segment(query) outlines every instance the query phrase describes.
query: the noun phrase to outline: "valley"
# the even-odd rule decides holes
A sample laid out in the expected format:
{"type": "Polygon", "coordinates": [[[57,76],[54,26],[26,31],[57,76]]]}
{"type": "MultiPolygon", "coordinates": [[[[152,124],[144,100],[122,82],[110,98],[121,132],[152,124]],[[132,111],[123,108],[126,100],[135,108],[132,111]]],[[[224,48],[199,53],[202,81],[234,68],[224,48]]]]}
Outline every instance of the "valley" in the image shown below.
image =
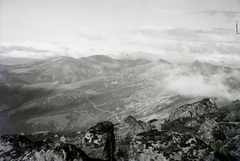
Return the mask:
{"type": "Polygon", "coordinates": [[[1,85],[1,134],[14,133],[19,133],[22,131],[29,133],[33,133],[39,131],[39,129],[49,131],[78,131],[85,130],[100,121],[110,121],[116,124],[122,122],[127,116],[132,115],[137,118],[146,121],[162,118],[167,118],[174,109],[182,105],[195,102],[197,100],[209,97],[213,99],[221,106],[226,104],[239,98],[240,83],[238,80],[240,69],[215,66],[207,63],[195,62],[188,64],[171,64],[163,60],[149,62],[142,60],[116,60],[106,56],[90,56],[92,57],[82,58],[80,62],[84,59],[86,68],[73,68],[77,73],[82,72],[86,73],[80,77],[75,73],[70,74],[74,77],[70,82],[62,81],[69,78],[69,74],[64,74],[60,77],[56,77],[53,79],[44,79],[44,82],[37,81],[45,72],[39,74],[39,68],[48,69],[47,73],[52,74],[50,77],[54,78],[56,71],[60,70],[64,73],[65,69],[62,68],[61,63],[71,61],[76,62],[77,60],[70,58],[59,58],[50,60],[34,62],[15,66],[8,66],[1,72],[5,74],[6,79],[1,85]],[[37,77],[31,83],[23,80],[33,76],[37,77]],[[102,73],[98,74],[99,69],[105,69],[102,73]],[[11,81],[7,81],[11,78],[15,79],[14,83],[11,81]],[[101,64],[96,67],[91,68],[96,64],[101,64]],[[21,82],[15,81],[21,78],[21,82]],[[87,72],[85,69],[91,70],[87,72]],[[92,63],[85,63],[88,61],[92,63]],[[59,65],[56,65],[57,61],[59,65]]]}
{"type": "Polygon", "coordinates": [[[153,0],[149,1],[133,0],[129,1],[95,0],[86,1],[82,0],[0,0],[0,161],[240,161],[240,33],[239,18],[240,12],[239,1],[235,0],[197,1],[186,0],[176,1],[153,0]]]}

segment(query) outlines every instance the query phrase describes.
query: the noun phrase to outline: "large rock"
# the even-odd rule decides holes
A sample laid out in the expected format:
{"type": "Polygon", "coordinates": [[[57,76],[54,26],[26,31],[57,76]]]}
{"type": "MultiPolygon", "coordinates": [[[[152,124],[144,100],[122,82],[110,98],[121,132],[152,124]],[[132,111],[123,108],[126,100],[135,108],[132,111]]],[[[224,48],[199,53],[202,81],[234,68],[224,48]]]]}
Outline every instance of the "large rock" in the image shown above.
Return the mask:
{"type": "Polygon", "coordinates": [[[222,143],[216,151],[215,153],[215,157],[222,161],[239,161],[240,159],[240,135],[236,135],[235,137],[228,139],[222,143]]]}
{"type": "Polygon", "coordinates": [[[135,136],[132,141],[128,153],[130,161],[158,161],[162,160],[166,161],[171,160],[213,160],[213,155],[211,147],[206,144],[202,141],[195,137],[189,134],[184,133],[168,132],[160,131],[162,132],[154,131],[150,131],[152,132],[143,133],[135,136]]]}
{"type": "Polygon", "coordinates": [[[146,123],[140,120],[135,120],[137,119],[132,116],[128,116],[125,121],[125,124],[127,129],[131,129],[134,134],[138,134],[143,132],[151,130],[150,129],[150,128],[149,124],[146,123]]]}
{"type": "Polygon", "coordinates": [[[113,161],[114,159],[115,145],[114,126],[111,122],[105,121],[106,122],[101,122],[94,126],[89,129],[85,135],[83,139],[83,146],[82,148],[87,154],[90,158],[99,159],[103,160],[104,161],[113,161]]]}
{"type": "Polygon", "coordinates": [[[55,161],[87,161],[88,159],[87,155],[81,150],[77,148],[73,145],[69,144],[62,144],[64,143],[58,144],[54,143],[51,143],[44,145],[37,149],[32,150],[28,155],[24,156],[24,159],[22,160],[40,161],[38,160],[55,161]]]}
{"type": "Polygon", "coordinates": [[[179,119],[190,118],[198,118],[206,114],[208,114],[212,112],[216,111],[217,107],[216,103],[213,100],[209,99],[204,99],[200,101],[192,104],[187,104],[182,106],[178,108],[169,115],[169,120],[172,121],[179,119]]]}
{"type": "Polygon", "coordinates": [[[82,138],[83,138],[85,134],[81,132],[73,132],[69,133],[56,133],[40,134],[28,135],[27,137],[35,142],[35,144],[45,144],[45,141],[50,140],[54,142],[59,142],[59,141],[63,143],[75,145],[77,148],[81,148],[82,146],[82,138]]]}
{"type": "Polygon", "coordinates": [[[227,138],[231,138],[238,134],[240,134],[240,122],[220,122],[219,125],[221,128],[226,137],[227,138]]]}
{"type": "Polygon", "coordinates": [[[53,142],[50,140],[43,141],[41,145],[38,145],[38,146],[25,137],[23,136],[14,135],[12,136],[2,136],[1,139],[1,147],[0,160],[3,161],[10,161],[8,160],[15,161],[21,160],[24,161],[38,161],[42,160],[47,161],[87,161],[88,159],[87,155],[84,152],[73,145],[60,143],[61,142],[53,142]]]}
{"type": "Polygon", "coordinates": [[[240,101],[238,100],[233,102],[228,106],[227,107],[228,111],[229,111],[223,120],[223,121],[232,122],[240,122],[240,101]]]}
{"type": "Polygon", "coordinates": [[[191,120],[187,122],[183,125],[186,127],[191,128],[199,127],[201,125],[198,121],[194,120],[191,120]]]}
{"type": "Polygon", "coordinates": [[[132,116],[128,116],[125,120],[125,122],[117,126],[117,128],[116,132],[117,138],[119,138],[123,139],[133,134],[138,134],[140,133],[149,131],[151,128],[149,124],[144,122],[140,120],[138,120],[132,116]]]}
{"type": "Polygon", "coordinates": [[[127,155],[130,144],[131,139],[134,135],[149,131],[151,129],[150,124],[146,123],[142,121],[138,120],[132,116],[128,116],[123,123],[117,125],[115,130],[116,144],[117,148],[116,149],[116,159],[121,160],[128,160],[128,155],[127,155]]]}
{"type": "Polygon", "coordinates": [[[13,149],[26,148],[34,148],[35,146],[33,142],[26,137],[25,136],[17,135],[5,135],[0,137],[0,155],[1,155],[10,151],[15,150],[13,149]]]}
{"type": "Polygon", "coordinates": [[[150,124],[150,129],[153,130],[161,131],[162,130],[162,126],[165,122],[166,123],[167,120],[165,119],[154,119],[149,121],[148,122],[149,126],[150,124]]]}
{"type": "Polygon", "coordinates": [[[207,144],[215,148],[217,141],[220,142],[221,142],[226,139],[226,137],[221,128],[220,128],[218,123],[213,119],[209,120],[205,120],[201,125],[197,133],[198,137],[207,144]]]}

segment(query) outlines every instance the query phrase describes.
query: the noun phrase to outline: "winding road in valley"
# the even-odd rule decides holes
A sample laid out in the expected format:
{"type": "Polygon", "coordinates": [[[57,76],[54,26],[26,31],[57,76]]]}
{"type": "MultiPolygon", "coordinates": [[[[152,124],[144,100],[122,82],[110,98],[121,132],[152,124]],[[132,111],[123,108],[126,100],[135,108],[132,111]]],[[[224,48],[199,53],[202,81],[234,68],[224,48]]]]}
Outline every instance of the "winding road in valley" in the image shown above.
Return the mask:
{"type": "MultiPolygon", "coordinates": [[[[88,101],[92,104],[95,109],[100,111],[103,112],[110,113],[114,116],[115,116],[117,121],[119,122],[117,123],[122,123],[119,119],[116,113],[112,111],[104,110],[97,107],[99,105],[97,105],[89,99],[88,94],[87,92],[83,90],[76,89],[74,90],[80,91],[86,94],[88,96],[86,97],[88,101]]],[[[110,116],[109,118],[111,118],[110,116]]]]}

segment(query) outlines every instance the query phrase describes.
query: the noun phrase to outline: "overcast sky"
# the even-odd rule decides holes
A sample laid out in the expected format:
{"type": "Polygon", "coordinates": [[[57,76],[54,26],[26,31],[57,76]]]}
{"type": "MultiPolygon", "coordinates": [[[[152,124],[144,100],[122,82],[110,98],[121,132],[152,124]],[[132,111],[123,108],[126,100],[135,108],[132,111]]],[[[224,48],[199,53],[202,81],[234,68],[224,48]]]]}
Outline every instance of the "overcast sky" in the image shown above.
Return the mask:
{"type": "Polygon", "coordinates": [[[240,22],[240,0],[0,0],[0,53],[2,56],[21,57],[33,57],[38,58],[63,55],[68,56],[79,57],[96,54],[104,54],[126,56],[137,57],[146,56],[146,54],[153,59],[160,57],[173,62],[188,62],[196,60],[212,62],[223,62],[227,65],[238,66],[240,61],[240,36],[236,34],[235,26],[238,19],[240,22]]]}

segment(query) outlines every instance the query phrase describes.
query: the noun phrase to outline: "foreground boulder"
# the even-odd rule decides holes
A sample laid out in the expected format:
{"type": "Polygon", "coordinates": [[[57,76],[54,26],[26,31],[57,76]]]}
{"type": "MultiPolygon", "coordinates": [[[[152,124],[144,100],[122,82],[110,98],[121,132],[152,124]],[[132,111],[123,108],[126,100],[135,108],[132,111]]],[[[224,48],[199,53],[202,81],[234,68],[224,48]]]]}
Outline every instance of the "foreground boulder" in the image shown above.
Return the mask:
{"type": "Polygon", "coordinates": [[[131,133],[138,134],[143,132],[148,131],[150,130],[150,126],[146,123],[140,120],[138,120],[132,116],[128,116],[125,120],[125,128],[132,131],[131,132],[131,133]]]}
{"type": "Polygon", "coordinates": [[[211,120],[205,120],[200,127],[197,133],[197,136],[203,141],[207,144],[211,146],[215,149],[217,142],[221,143],[222,141],[226,139],[226,137],[222,130],[219,126],[219,124],[213,119],[209,119],[211,120]]]}
{"type": "Polygon", "coordinates": [[[223,121],[232,122],[240,122],[240,100],[237,100],[233,102],[227,107],[228,111],[227,114],[223,120],[223,121]]]}
{"type": "Polygon", "coordinates": [[[158,119],[160,120],[156,119],[154,119],[149,121],[148,122],[149,126],[150,124],[150,129],[153,130],[161,131],[162,129],[162,125],[168,121],[165,119],[158,119]]]}
{"type": "Polygon", "coordinates": [[[215,103],[208,98],[198,102],[179,107],[175,111],[171,113],[169,119],[153,119],[146,123],[136,119],[132,116],[127,117],[123,123],[114,126],[111,122],[101,122],[91,128],[86,132],[58,133],[40,132],[30,135],[21,136],[19,135],[7,135],[0,137],[0,161],[17,160],[30,160],[34,161],[41,160],[61,161],[65,160],[98,161],[143,161],[192,160],[217,161],[240,160],[240,134],[240,120],[239,122],[240,101],[236,101],[225,107],[217,108],[215,103]]]}
{"type": "Polygon", "coordinates": [[[32,150],[28,155],[24,156],[23,160],[40,161],[38,160],[56,161],[87,161],[88,159],[87,155],[81,150],[77,148],[73,145],[69,144],[62,144],[50,143],[52,144],[48,144],[44,145],[37,149],[32,150]]]}
{"type": "Polygon", "coordinates": [[[4,154],[5,153],[13,151],[11,150],[20,149],[27,148],[31,149],[35,147],[34,143],[24,136],[18,135],[5,135],[0,137],[0,156],[4,154]]]}
{"type": "Polygon", "coordinates": [[[144,122],[140,120],[138,120],[132,116],[128,116],[122,124],[118,125],[116,132],[117,137],[120,138],[124,139],[125,138],[133,134],[140,134],[140,133],[149,131],[151,128],[149,124],[144,122]]]}
{"type": "Polygon", "coordinates": [[[117,148],[116,149],[116,155],[115,153],[116,159],[123,161],[121,160],[128,160],[128,152],[131,140],[133,136],[144,132],[148,132],[151,128],[150,124],[148,123],[146,123],[140,120],[138,120],[132,116],[128,116],[122,124],[117,125],[115,130],[116,144],[117,148]]]}
{"type": "Polygon", "coordinates": [[[198,121],[194,120],[191,120],[187,122],[184,124],[184,127],[191,128],[199,127],[201,125],[198,121]]]}
{"type": "Polygon", "coordinates": [[[182,106],[178,108],[169,115],[169,120],[172,121],[179,119],[190,118],[199,118],[204,115],[216,111],[217,107],[216,103],[211,99],[204,99],[200,101],[192,104],[187,104],[182,106]]]}
{"type": "Polygon", "coordinates": [[[84,152],[73,145],[68,144],[64,144],[60,142],[44,141],[42,142],[41,146],[35,144],[28,139],[24,136],[14,135],[10,136],[2,136],[0,139],[1,144],[0,147],[1,151],[0,156],[0,160],[3,161],[15,160],[30,161],[28,160],[35,161],[43,160],[46,161],[87,161],[88,159],[87,155],[84,152]]]}
{"type": "Polygon", "coordinates": [[[25,136],[17,135],[6,135],[0,137],[0,161],[7,161],[11,160],[19,161],[17,160],[30,161],[40,161],[38,160],[46,161],[98,161],[113,161],[114,159],[115,146],[114,127],[111,122],[100,122],[95,126],[89,129],[83,138],[81,133],[68,136],[55,134],[51,133],[38,133],[27,136],[35,141],[34,142],[30,140],[25,136]],[[81,143],[79,143],[79,139],[81,139],[81,143]]]}
{"type": "Polygon", "coordinates": [[[222,130],[226,137],[227,138],[231,138],[238,134],[240,134],[240,122],[220,122],[219,124],[222,130]]]}
{"type": "Polygon", "coordinates": [[[135,136],[131,142],[130,147],[128,153],[130,161],[158,161],[162,160],[166,161],[171,160],[180,160],[178,161],[185,160],[213,160],[214,155],[211,147],[204,143],[204,142],[193,136],[185,133],[168,132],[160,131],[162,132],[156,131],[150,131],[152,132],[143,133],[135,136]]]}
{"type": "Polygon", "coordinates": [[[106,121],[105,122],[101,122],[94,126],[89,129],[85,135],[83,139],[83,145],[82,149],[87,153],[88,157],[95,159],[100,159],[104,161],[112,161],[114,160],[115,146],[114,126],[111,122],[110,122],[106,121]]]}
{"type": "Polygon", "coordinates": [[[215,157],[219,159],[219,160],[226,161],[239,161],[240,159],[240,135],[236,135],[235,137],[228,139],[222,143],[216,151],[215,153],[215,157]]]}

